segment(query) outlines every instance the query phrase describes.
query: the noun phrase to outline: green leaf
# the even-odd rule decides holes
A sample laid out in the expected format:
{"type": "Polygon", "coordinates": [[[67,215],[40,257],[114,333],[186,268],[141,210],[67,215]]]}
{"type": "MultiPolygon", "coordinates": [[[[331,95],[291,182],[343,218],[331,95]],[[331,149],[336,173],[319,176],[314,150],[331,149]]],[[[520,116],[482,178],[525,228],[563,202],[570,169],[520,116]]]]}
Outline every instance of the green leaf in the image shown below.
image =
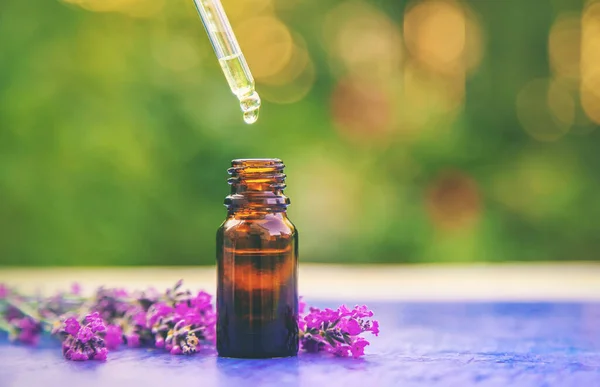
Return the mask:
{"type": "Polygon", "coordinates": [[[344,334],[343,337],[345,343],[349,345],[353,344],[352,343],[350,336],[348,334],[344,334]]]}
{"type": "Polygon", "coordinates": [[[9,333],[13,331],[13,328],[4,318],[0,319],[0,330],[3,331],[9,332],[9,333]]]}
{"type": "Polygon", "coordinates": [[[345,339],[341,337],[337,336],[332,336],[333,339],[341,343],[345,343],[345,339]]]}
{"type": "Polygon", "coordinates": [[[337,346],[336,343],[332,338],[327,335],[325,335],[325,339],[331,346],[335,347],[337,346]]]}
{"type": "Polygon", "coordinates": [[[9,301],[9,305],[10,304],[19,310],[24,314],[32,318],[37,321],[40,321],[41,319],[37,310],[33,308],[29,305],[25,303],[21,302],[14,302],[9,301]]]}

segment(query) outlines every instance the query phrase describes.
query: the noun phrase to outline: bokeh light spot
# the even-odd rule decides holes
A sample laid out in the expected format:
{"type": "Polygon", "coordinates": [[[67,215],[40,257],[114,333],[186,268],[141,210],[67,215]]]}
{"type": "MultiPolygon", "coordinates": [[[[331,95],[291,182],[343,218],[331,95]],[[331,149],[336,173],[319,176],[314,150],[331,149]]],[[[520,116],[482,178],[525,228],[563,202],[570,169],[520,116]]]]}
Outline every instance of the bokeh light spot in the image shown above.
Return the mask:
{"type": "Polygon", "coordinates": [[[291,82],[301,75],[312,61],[309,54],[305,40],[298,34],[294,34],[293,37],[294,41],[292,53],[287,65],[274,75],[260,79],[260,83],[263,84],[275,86],[281,86],[291,82]]]}
{"type": "Polygon", "coordinates": [[[445,128],[448,128],[448,124],[461,107],[464,100],[465,86],[464,72],[455,74],[451,76],[431,73],[423,69],[411,60],[405,64],[400,92],[400,104],[402,108],[397,110],[403,131],[424,134],[423,130],[430,122],[444,119],[444,125],[431,125],[433,137],[445,128]]]}
{"type": "Polygon", "coordinates": [[[459,229],[471,226],[478,220],[481,212],[481,200],[477,184],[471,177],[460,171],[444,171],[430,185],[427,190],[426,201],[427,209],[430,217],[436,227],[444,229],[459,229]]]}
{"type": "Polygon", "coordinates": [[[581,41],[581,26],[580,17],[573,15],[561,15],[554,23],[550,31],[548,42],[549,55],[552,68],[556,75],[569,78],[578,78],[580,73],[581,41]]]}
{"type": "Polygon", "coordinates": [[[596,73],[585,77],[582,83],[581,90],[581,103],[584,111],[589,119],[598,124],[600,124],[600,71],[596,73]]]}
{"type": "Polygon", "coordinates": [[[413,56],[421,63],[434,70],[444,72],[450,71],[461,62],[466,43],[466,21],[465,12],[459,4],[453,1],[447,1],[433,0],[435,1],[418,2],[408,9],[404,18],[404,35],[407,47],[413,56]]]}
{"type": "Polygon", "coordinates": [[[585,9],[582,19],[581,74],[581,102],[583,109],[590,120],[600,125],[600,3],[596,2],[585,9]]]}
{"type": "Polygon", "coordinates": [[[533,138],[540,141],[554,141],[560,138],[568,132],[573,123],[575,112],[575,104],[568,90],[558,83],[552,83],[545,79],[534,79],[525,85],[518,94],[516,100],[517,116],[524,130],[533,138]]]}
{"type": "Polygon", "coordinates": [[[240,23],[245,21],[249,18],[261,15],[271,15],[274,9],[272,0],[222,0],[222,4],[227,14],[228,19],[234,28],[240,23]]]}
{"type": "Polygon", "coordinates": [[[293,39],[290,31],[286,25],[275,17],[269,16],[259,16],[248,20],[238,26],[235,30],[238,39],[242,50],[256,80],[260,80],[269,77],[273,76],[279,72],[287,65],[291,58],[294,47],[293,39]]]}
{"type": "Polygon", "coordinates": [[[371,140],[375,140],[387,132],[392,121],[392,111],[389,95],[382,89],[374,84],[350,78],[347,78],[340,81],[336,86],[331,97],[331,105],[333,118],[336,125],[340,131],[345,137],[371,140]]]}
{"type": "Polygon", "coordinates": [[[349,73],[356,77],[367,78],[373,80],[384,80],[401,70],[402,46],[402,38],[397,25],[391,21],[387,15],[376,8],[361,1],[345,2],[331,10],[327,15],[324,22],[323,35],[327,51],[336,60],[341,62],[344,73],[349,73]]]}
{"type": "Polygon", "coordinates": [[[292,55],[286,66],[274,76],[263,78],[258,82],[261,95],[265,100],[276,103],[283,104],[287,104],[297,102],[304,98],[310,91],[314,84],[316,76],[315,67],[307,50],[305,42],[297,35],[292,55]]]}

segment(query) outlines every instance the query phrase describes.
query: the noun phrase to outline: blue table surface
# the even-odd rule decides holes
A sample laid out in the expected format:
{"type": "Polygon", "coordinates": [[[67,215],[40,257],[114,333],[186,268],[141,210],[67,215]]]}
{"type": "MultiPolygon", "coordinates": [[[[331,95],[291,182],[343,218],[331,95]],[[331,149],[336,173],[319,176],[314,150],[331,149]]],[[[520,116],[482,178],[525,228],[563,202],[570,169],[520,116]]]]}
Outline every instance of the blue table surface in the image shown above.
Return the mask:
{"type": "MultiPolygon", "coordinates": [[[[221,387],[258,386],[458,386],[462,387],[475,386],[547,387],[554,386],[600,387],[600,304],[562,303],[370,303],[381,323],[381,336],[372,339],[364,359],[339,359],[324,355],[301,354],[296,358],[261,360],[218,359],[214,351],[206,350],[192,357],[174,356],[155,350],[142,349],[111,352],[107,362],[69,362],[64,360],[57,345],[48,341],[37,348],[10,345],[5,338],[0,339],[0,387],[61,386],[216,386],[221,387]]],[[[327,302],[316,306],[337,306],[340,302],[327,302]]]]}

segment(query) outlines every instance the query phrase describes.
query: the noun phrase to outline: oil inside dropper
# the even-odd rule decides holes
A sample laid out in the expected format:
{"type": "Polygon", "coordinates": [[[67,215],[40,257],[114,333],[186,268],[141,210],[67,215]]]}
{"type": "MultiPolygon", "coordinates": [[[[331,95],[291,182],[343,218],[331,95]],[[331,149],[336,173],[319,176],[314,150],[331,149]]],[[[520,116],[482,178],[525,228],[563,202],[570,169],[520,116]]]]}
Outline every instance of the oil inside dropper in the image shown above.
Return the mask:
{"type": "Polygon", "coordinates": [[[248,124],[252,124],[256,122],[258,118],[261,100],[258,94],[255,90],[254,80],[251,74],[247,64],[241,53],[219,59],[220,65],[231,90],[239,99],[244,121],[248,124]]]}

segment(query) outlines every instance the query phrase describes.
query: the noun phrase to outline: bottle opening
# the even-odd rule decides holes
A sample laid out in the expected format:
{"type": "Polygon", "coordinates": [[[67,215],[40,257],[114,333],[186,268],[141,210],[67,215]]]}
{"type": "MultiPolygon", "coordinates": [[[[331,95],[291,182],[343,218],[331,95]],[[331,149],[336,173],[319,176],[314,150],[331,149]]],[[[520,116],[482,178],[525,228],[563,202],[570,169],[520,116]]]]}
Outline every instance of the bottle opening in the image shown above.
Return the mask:
{"type": "Polygon", "coordinates": [[[285,180],[286,176],[283,172],[285,166],[281,160],[276,158],[270,159],[256,158],[258,159],[236,159],[232,161],[232,165],[227,172],[232,176],[227,180],[231,187],[231,193],[225,200],[225,204],[228,208],[233,209],[244,207],[251,208],[264,208],[271,209],[275,211],[283,211],[289,204],[289,199],[282,193],[286,187],[285,180]]]}

